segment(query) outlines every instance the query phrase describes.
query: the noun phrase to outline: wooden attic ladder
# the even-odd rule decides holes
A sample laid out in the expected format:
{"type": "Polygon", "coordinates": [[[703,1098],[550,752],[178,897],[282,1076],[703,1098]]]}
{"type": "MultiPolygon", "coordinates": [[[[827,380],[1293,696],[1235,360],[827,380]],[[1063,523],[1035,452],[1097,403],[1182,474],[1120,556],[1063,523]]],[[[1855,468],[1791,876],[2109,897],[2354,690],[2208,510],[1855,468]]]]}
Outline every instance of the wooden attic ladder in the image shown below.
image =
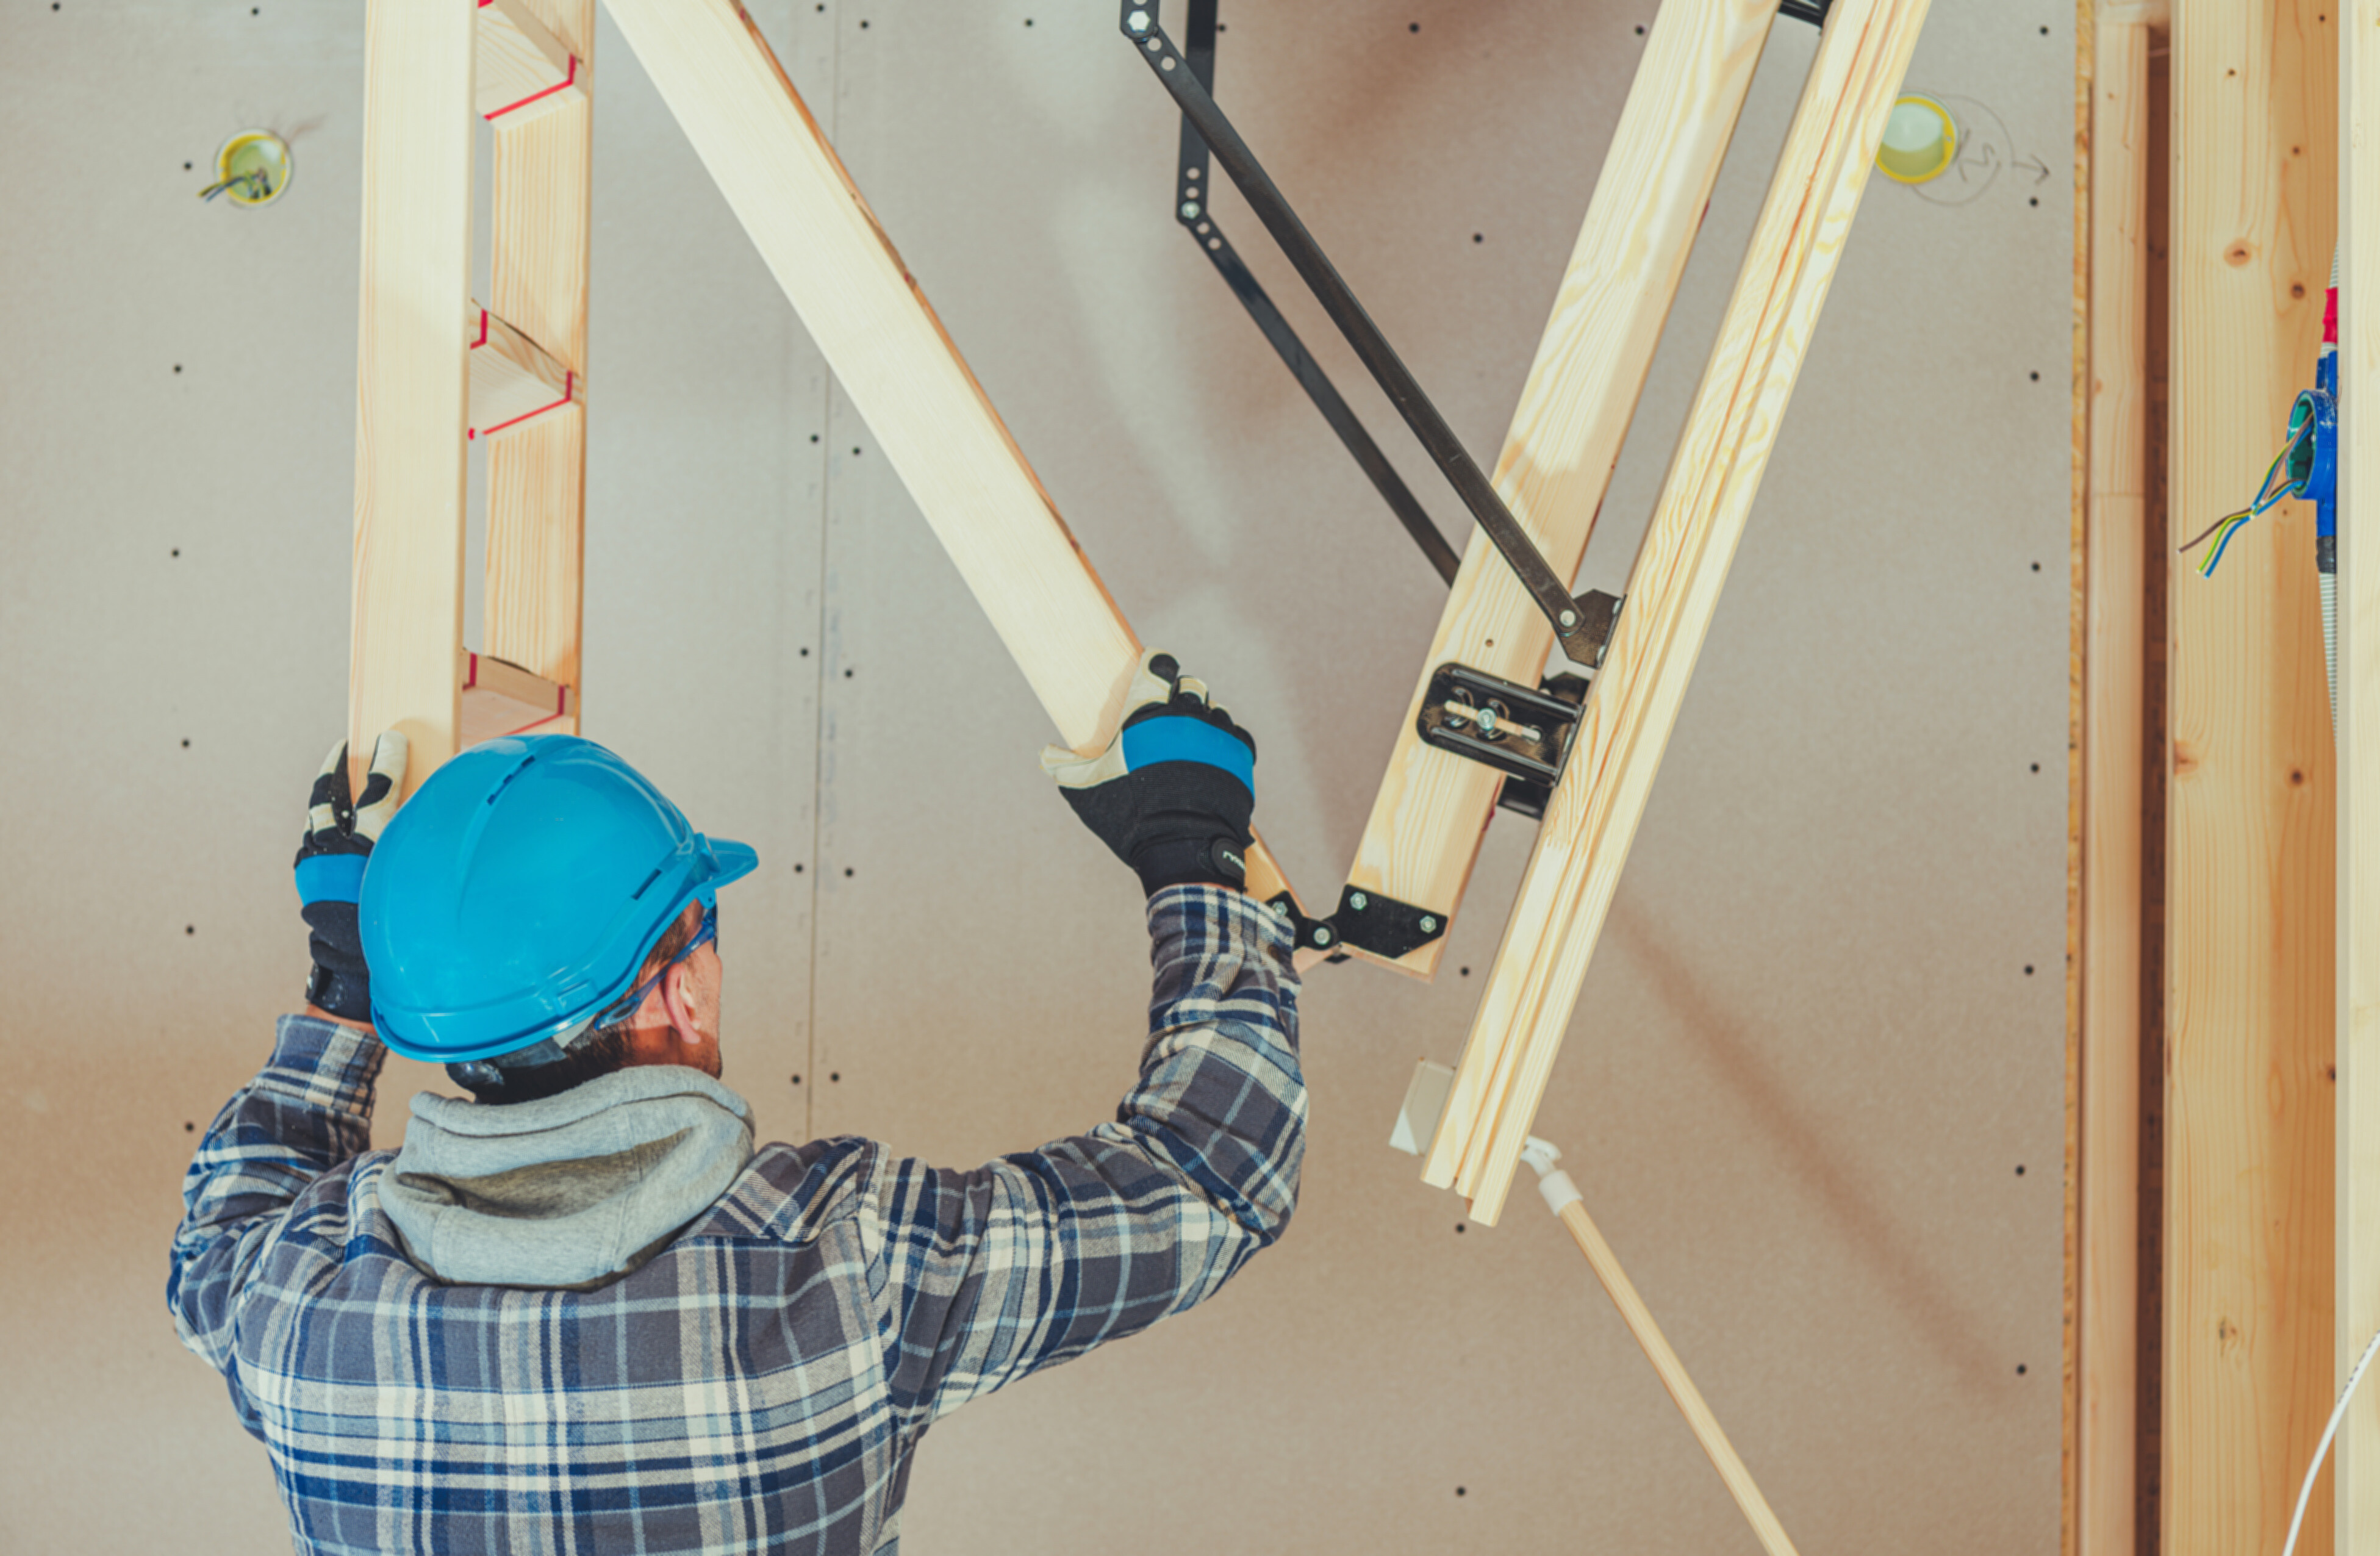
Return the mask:
{"type": "MultiPolygon", "coordinates": [[[[408,791],[464,745],[509,732],[577,732],[582,587],[592,0],[371,0],[368,9],[362,297],[350,750],[368,754],[380,729],[402,727],[413,740],[408,791]],[[461,623],[467,444],[491,442],[484,650],[466,650],[461,623]],[[475,113],[494,125],[492,279],[485,309],[468,298],[475,113]]],[[[735,0],[610,0],[608,10],[1069,747],[1094,749],[1114,733],[1142,647],[767,45],[735,0]]],[[[1269,898],[1288,889],[1261,838],[1249,855],[1249,888],[1269,898]]]]}

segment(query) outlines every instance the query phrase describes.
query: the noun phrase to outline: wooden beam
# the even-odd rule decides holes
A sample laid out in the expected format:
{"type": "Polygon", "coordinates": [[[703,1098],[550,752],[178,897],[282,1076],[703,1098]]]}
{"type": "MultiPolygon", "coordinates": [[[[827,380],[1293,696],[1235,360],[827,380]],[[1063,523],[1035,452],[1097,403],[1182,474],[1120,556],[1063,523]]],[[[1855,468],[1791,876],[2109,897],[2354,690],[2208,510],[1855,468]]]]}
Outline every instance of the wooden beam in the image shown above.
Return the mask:
{"type": "Polygon", "coordinates": [[[469,439],[494,439],[521,433],[543,419],[565,413],[575,416],[580,412],[578,378],[533,342],[484,307],[475,307],[467,320],[470,368],[469,439]]]}
{"type": "Polygon", "coordinates": [[[402,728],[412,743],[407,792],[456,749],[463,577],[467,351],[456,328],[468,305],[473,138],[474,10],[469,0],[370,0],[367,12],[358,436],[349,723],[357,782],[382,729],[402,728]]]}
{"type": "MultiPolygon", "coordinates": [[[[1776,10],[1773,0],[1668,0],[1657,16],[1493,476],[1499,494],[1564,579],[1576,572],[1776,10]]],[[[1425,744],[1415,724],[1432,672],[1450,659],[1507,680],[1536,685],[1553,641],[1549,627],[1499,553],[1485,542],[1469,545],[1419,675],[1350,873],[1350,887],[1418,906],[1450,923],[1459,907],[1501,784],[1494,770],[1425,744]]],[[[1443,934],[1388,966],[1429,978],[1448,941],[1443,934]]]]}
{"type": "Polygon", "coordinates": [[[1627,601],[1547,812],[1426,1165],[1425,1181],[1470,1195],[1472,1220],[1493,1225],[1501,1208],[1676,716],[1926,8],[1925,0],[1837,0],[1826,28],[1730,304],[1633,574],[1627,601]]]}
{"type": "MultiPolygon", "coordinates": [[[[2338,342],[2339,401],[2337,760],[2338,764],[2336,1298],[2333,1377],[2338,1383],[2380,1325],[2380,0],[2349,0],[2340,12],[2338,177],[2338,342]]],[[[2380,1548],[2380,1380],[2367,1379],[2341,1427],[2336,1448],[2336,1550],[2349,1552],[2380,1548]]]]}
{"type": "MultiPolygon", "coordinates": [[[[607,0],[610,12],[996,630],[1069,747],[1092,749],[1112,735],[1141,646],[767,44],[734,0],[607,0]]],[[[1260,843],[1249,857],[1249,888],[1262,896],[1281,889],[1278,870],[1260,843]]]]}
{"type": "Polygon", "coordinates": [[[2079,911],[2076,1194],[2072,1513],[2078,1550],[2128,1555],[2135,1549],[2137,1456],[2143,893],[2148,468],[2147,301],[2149,156],[2158,138],[2149,117],[2152,18],[2139,4],[2101,0],[2086,38],[2090,66],[2089,189],[2081,223],[2088,256],[2082,684],[2081,875],[2079,911]]]}
{"type": "MultiPolygon", "coordinates": [[[[501,128],[517,127],[573,104],[585,105],[592,88],[591,67],[586,56],[584,29],[567,43],[533,0],[479,0],[476,107],[482,117],[501,128]]],[[[584,9],[574,0],[566,0],[574,9],[584,9]]]]}
{"type": "MultiPolygon", "coordinates": [[[[2334,786],[2309,509],[2288,504],[2233,541],[2213,580],[2169,566],[2167,975],[2161,1515],[2168,1556],[2277,1550],[2328,1408],[2333,1356],[2334,786]]],[[[2313,383],[2333,241],[2337,72],[2331,0],[2174,0],[2171,42],[2169,511],[2173,531],[2185,538],[2251,496],[2277,447],[2294,393],[2313,383]]],[[[2311,1556],[2331,1550],[2328,1499],[2318,1497],[2299,1550],[2311,1556]]]]}
{"type": "MultiPolygon", "coordinates": [[[[567,716],[551,727],[576,735],[581,699],[586,417],[577,414],[542,419],[499,441],[489,452],[483,637],[487,650],[574,690],[567,716]]],[[[573,372],[582,399],[588,369],[587,336],[592,105],[582,98],[527,123],[500,120],[493,138],[491,304],[573,372]]],[[[540,19],[582,64],[591,56],[595,0],[531,0],[540,19]]]]}

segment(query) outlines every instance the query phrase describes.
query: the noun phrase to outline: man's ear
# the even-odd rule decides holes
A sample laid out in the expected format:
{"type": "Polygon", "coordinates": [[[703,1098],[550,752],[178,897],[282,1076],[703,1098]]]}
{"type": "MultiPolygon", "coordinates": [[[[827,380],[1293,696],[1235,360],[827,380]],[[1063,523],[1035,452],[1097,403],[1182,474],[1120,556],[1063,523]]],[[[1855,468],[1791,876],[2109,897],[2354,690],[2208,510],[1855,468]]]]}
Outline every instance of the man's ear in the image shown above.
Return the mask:
{"type": "Polygon", "coordinates": [[[689,959],[678,961],[664,973],[660,991],[672,1026],[681,1042],[698,1042],[712,1035],[700,1030],[696,1018],[689,959]]]}

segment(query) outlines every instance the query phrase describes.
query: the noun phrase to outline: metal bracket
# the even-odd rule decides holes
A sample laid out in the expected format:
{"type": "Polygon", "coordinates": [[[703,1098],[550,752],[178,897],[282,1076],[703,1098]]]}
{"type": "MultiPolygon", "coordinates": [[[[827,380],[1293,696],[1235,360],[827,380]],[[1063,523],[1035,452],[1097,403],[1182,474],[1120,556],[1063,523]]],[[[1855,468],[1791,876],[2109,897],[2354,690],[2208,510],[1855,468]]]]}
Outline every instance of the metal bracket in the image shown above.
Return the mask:
{"type": "Polygon", "coordinates": [[[1540,690],[1490,675],[1451,662],[1434,670],[1415,723],[1425,743],[1479,762],[1512,777],[1549,785],[1559,779],[1587,684],[1581,676],[1558,676],[1540,690]]]}
{"type": "MultiPolygon", "coordinates": [[[[1587,615],[1414,377],[1214,100],[1193,58],[1179,49],[1159,26],[1157,0],[1120,0],[1120,29],[1180,108],[1186,134],[1195,133],[1246,201],[1500,553],[1573,662],[1589,664],[1601,649],[1588,630],[1587,615]]],[[[1211,51],[1205,62],[1211,78],[1211,51]]]]}
{"type": "MultiPolygon", "coordinates": [[[[1452,583],[1460,559],[1221,230],[1209,210],[1210,153],[1207,143],[1185,115],[1181,127],[1174,205],[1175,219],[1210,261],[1293,375],[1442,579],[1452,583]]],[[[1184,23],[1184,60],[1201,88],[1213,91],[1218,0],[1189,0],[1184,23]]]]}
{"type": "Polygon", "coordinates": [[[1780,17],[1800,20],[1823,28],[1830,8],[1831,0],[1780,0],[1779,13],[1780,17]]]}
{"type": "Polygon", "coordinates": [[[1338,908],[1329,918],[1310,919],[1300,914],[1286,893],[1270,900],[1269,907],[1291,923],[1297,946],[1343,955],[1349,947],[1393,961],[1444,935],[1446,919],[1411,905],[1350,886],[1343,889],[1338,908]]]}

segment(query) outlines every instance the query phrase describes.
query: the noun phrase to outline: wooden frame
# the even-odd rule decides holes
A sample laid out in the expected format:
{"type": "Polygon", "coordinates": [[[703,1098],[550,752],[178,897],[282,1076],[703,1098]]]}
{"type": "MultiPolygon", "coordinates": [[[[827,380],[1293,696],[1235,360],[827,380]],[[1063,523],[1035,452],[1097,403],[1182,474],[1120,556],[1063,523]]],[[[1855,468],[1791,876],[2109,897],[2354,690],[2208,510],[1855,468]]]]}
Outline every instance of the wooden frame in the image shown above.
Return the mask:
{"type": "MultiPolygon", "coordinates": [[[[2349,0],[2340,11],[2338,176],[2338,386],[2339,401],[2337,746],[2338,827],[2336,1037],[2336,1315],[2333,1375],[2339,1383],[2380,1325],[2380,534],[2362,536],[2359,522],[2380,523],[2380,0],[2349,0]]],[[[2380,1549],[2380,1389],[2368,1378],[2340,1428],[2336,1449],[2335,1549],[2344,1552],[2380,1549]]]]}
{"type": "MultiPolygon", "coordinates": [[[[1562,578],[1576,573],[1776,10],[1774,0],[1668,0],[1658,14],[1495,470],[1496,491],[1562,578]]],[[[1350,871],[1349,887],[1415,906],[1451,924],[1501,788],[1496,771],[1423,743],[1415,725],[1433,671],[1450,659],[1504,679],[1536,685],[1552,648],[1552,630],[1494,546],[1467,546],[1350,871]]],[[[1428,979],[1448,942],[1443,933],[1397,960],[1348,946],[1355,954],[1428,979]]]]}
{"type": "Polygon", "coordinates": [[[2139,1186],[2143,1001],[2144,714],[2147,668],[2148,322],[2149,53],[2170,19],[2164,0],[2101,0],[2090,23],[2089,186],[2079,224],[2087,253],[2082,710],[2077,1055],[2071,1512],[2080,1551],[2130,1553],[2135,1547],[2138,1505],[2139,1186]]]}
{"type": "Polygon", "coordinates": [[[1926,9],[1925,0],[1839,0],[1829,18],[1698,395],[1688,415],[1602,669],[1585,705],[1563,779],[1556,786],[1425,1166],[1425,1181],[1468,1195],[1473,1221],[1492,1225],[1500,1214],[1679,707],[1926,9]]]}
{"type": "MultiPolygon", "coordinates": [[[[2334,1349],[2334,793],[2309,504],[2277,507],[2230,548],[2211,581],[2186,565],[2168,568],[2168,785],[2160,1514],[2164,1550],[2183,1556],[2278,1542],[2327,1413],[2334,1349]]],[[[2186,538],[2252,494],[2276,447],[2293,395],[2313,383],[2333,244],[2335,34],[2330,0],[2174,0],[2171,30],[2169,500],[2173,529],[2186,538]]],[[[2302,1551],[2329,1549],[2328,1506],[2311,1512],[2302,1551]]]]}

